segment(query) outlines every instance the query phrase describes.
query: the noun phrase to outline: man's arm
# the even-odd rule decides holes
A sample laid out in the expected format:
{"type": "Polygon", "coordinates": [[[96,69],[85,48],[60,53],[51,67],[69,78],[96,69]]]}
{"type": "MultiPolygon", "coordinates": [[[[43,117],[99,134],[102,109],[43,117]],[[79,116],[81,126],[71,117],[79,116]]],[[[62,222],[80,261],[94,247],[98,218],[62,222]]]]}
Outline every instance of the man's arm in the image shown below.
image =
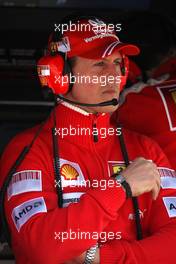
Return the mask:
{"type": "Polygon", "coordinates": [[[147,264],[155,263],[156,264],[175,264],[175,256],[174,251],[175,253],[176,233],[176,225],[175,221],[172,223],[170,223],[166,226],[162,228],[157,232],[146,238],[140,241],[135,241],[131,242],[123,240],[116,241],[118,240],[110,241],[100,248],[100,263],[107,264],[109,263],[114,264],[118,263],[121,264],[130,264],[128,263],[138,264],[142,263],[147,264]]]}
{"type": "MultiPolygon", "coordinates": [[[[74,203],[65,208],[58,208],[58,198],[56,191],[53,173],[49,170],[47,161],[51,158],[49,153],[43,151],[40,145],[36,143],[32,148],[18,169],[13,181],[13,186],[9,193],[5,203],[6,215],[12,236],[12,245],[15,253],[21,251],[26,258],[32,263],[57,263],[61,263],[78,256],[96,243],[96,239],[91,237],[92,232],[100,233],[109,222],[116,219],[118,210],[124,204],[126,197],[123,189],[115,186],[110,187],[103,191],[98,188],[89,190],[81,196],[79,203],[74,203]],[[39,177],[39,171],[41,176],[38,180],[31,183],[31,178],[29,174],[29,180],[24,181],[21,186],[14,181],[33,171],[38,172],[35,176],[39,177]],[[75,239],[70,238],[71,231],[75,234],[83,232],[90,234],[90,238],[85,236],[81,240],[77,234],[75,239]],[[118,202],[114,197],[119,197],[118,202]],[[35,183],[36,190],[33,189],[35,183]],[[42,183],[41,191],[39,188],[42,183]]],[[[2,157],[0,166],[1,184],[2,186],[2,180],[7,174],[14,161],[23,147],[21,138],[17,139],[6,150],[2,157]]]]}
{"type": "Polygon", "coordinates": [[[139,196],[143,193],[147,192],[151,192],[151,197],[153,197],[152,207],[149,213],[148,230],[148,236],[139,241],[128,241],[123,239],[119,240],[107,241],[97,252],[95,258],[97,260],[99,256],[100,262],[94,262],[95,264],[100,263],[107,264],[111,263],[130,264],[128,263],[137,264],[149,264],[153,263],[158,264],[175,264],[175,256],[174,256],[176,240],[176,172],[167,168],[170,166],[168,161],[161,149],[152,141],[147,141],[145,146],[146,152],[149,152],[149,157],[154,160],[159,167],[157,168],[155,164],[149,161],[146,162],[144,159],[137,159],[122,173],[131,186],[133,195],[139,196]],[[151,169],[153,166],[153,172],[151,169]],[[137,179],[137,174],[139,178],[137,179]]]}
{"type": "MultiPolygon", "coordinates": [[[[170,166],[166,157],[158,145],[153,142],[146,139],[144,146],[149,155],[158,167],[158,171],[160,175],[160,181],[156,174],[153,178],[155,181],[152,191],[153,200],[151,209],[149,213],[148,230],[148,236],[139,241],[114,240],[108,242],[100,248],[100,263],[104,264],[109,263],[130,264],[128,263],[139,264],[149,264],[153,263],[158,264],[175,264],[175,256],[174,256],[176,241],[176,171],[168,169],[170,166]],[[159,182],[160,182],[161,188],[157,187],[159,182]],[[158,196],[158,190],[160,190],[158,196]]],[[[132,172],[131,176],[124,171],[124,176],[127,177],[127,181],[134,186],[139,187],[140,181],[135,183],[133,181],[135,176],[132,172]]],[[[135,188],[132,187],[134,193],[135,188]]],[[[141,175],[142,178],[145,175],[141,175]]],[[[146,181],[147,179],[147,174],[146,175],[146,181]]]]}
{"type": "MultiPolygon", "coordinates": [[[[160,176],[156,166],[153,162],[146,160],[143,158],[137,158],[121,173],[126,179],[129,184],[130,184],[133,196],[138,196],[142,194],[147,192],[151,192],[151,197],[153,197],[153,200],[157,200],[156,204],[159,198],[157,198],[159,193],[160,187],[160,176]]],[[[117,263],[117,261],[124,264],[131,263],[141,263],[136,261],[134,252],[127,248],[127,253],[120,243],[125,241],[122,239],[121,241],[108,242],[99,249],[101,250],[97,250],[93,264],[102,263],[117,263]],[[128,261],[124,262],[127,256],[128,261]],[[104,252],[100,255],[100,252],[104,252]],[[106,258],[106,253],[107,255],[107,261],[106,258]],[[129,260],[134,262],[129,262],[129,260]],[[106,252],[107,249],[107,254],[106,252]],[[101,263],[100,261],[101,258],[101,263]]],[[[80,256],[73,259],[72,262],[68,262],[68,264],[80,263],[84,263],[86,251],[80,256]]],[[[157,207],[158,209],[158,204],[157,207]]]]}

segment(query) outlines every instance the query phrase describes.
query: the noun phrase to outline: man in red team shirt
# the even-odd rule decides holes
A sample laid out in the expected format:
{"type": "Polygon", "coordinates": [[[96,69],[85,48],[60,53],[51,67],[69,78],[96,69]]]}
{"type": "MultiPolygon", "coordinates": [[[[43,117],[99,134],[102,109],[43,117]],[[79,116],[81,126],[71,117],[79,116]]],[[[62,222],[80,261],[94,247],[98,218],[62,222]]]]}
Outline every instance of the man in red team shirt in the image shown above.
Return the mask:
{"type": "MultiPolygon", "coordinates": [[[[167,19],[161,16],[150,17],[149,14],[142,15],[136,23],[140,21],[141,27],[137,29],[136,35],[144,38],[147,42],[146,47],[140,47],[143,51],[139,57],[137,62],[142,69],[144,74],[147,78],[147,82],[139,82],[126,89],[121,97],[122,104],[118,111],[116,119],[126,127],[137,132],[144,134],[156,140],[167,156],[172,165],[173,168],[176,169],[176,158],[175,154],[176,146],[176,120],[175,116],[176,108],[176,50],[175,46],[176,40],[176,36],[174,32],[174,25],[167,19]],[[156,34],[158,39],[157,42],[156,47],[152,44],[155,40],[151,28],[154,27],[161,32],[156,34]],[[148,26],[148,30],[145,30],[145,35],[142,31],[142,28],[146,27],[146,23],[148,26]],[[150,44],[154,46],[151,52],[149,48],[150,44]],[[145,19],[147,15],[148,20],[145,19]]],[[[134,28],[134,24],[130,25],[134,28]]]]}
{"type": "MultiPolygon", "coordinates": [[[[166,157],[158,146],[148,138],[126,130],[118,130],[115,123],[111,122],[111,115],[118,107],[117,99],[122,88],[121,83],[112,82],[112,78],[123,76],[125,59],[126,55],[136,55],[139,51],[137,47],[129,44],[121,43],[112,29],[103,30],[92,28],[96,25],[100,26],[103,22],[95,18],[82,20],[78,23],[89,25],[89,31],[68,31],[64,33],[63,46],[61,39],[58,45],[58,51],[64,50],[62,56],[69,59],[72,64],[72,71],[75,76],[82,76],[86,74],[92,80],[94,76],[110,78],[111,80],[104,85],[100,82],[81,83],[75,82],[72,88],[66,92],[36,138],[30,150],[16,170],[8,187],[5,203],[6,216],[11,234],[13,250],[18,264],[28,264],[35,263],[39,264],[78,263],[124,263],[146,263],[175,264],[174,252],[176,239],[176,204],[175,171],[171,169],[166,157]],[[70,126],[75,129],[86,128],[90,133],[64,134],[59,132],[69,131],[70,126]],[[58,197],[55,179],[55,174],[60,175],[62,185],[58,208],[58,197]],[[128,153],[130,166],[128,165],[127,156],[124,150],[123,139],[128,153]],[[52,134],[52,127],[57,127],[57,133],[52,134]],[[53,148],[55,154],[53,163],[53,148]],[[96,127],[97,134],[93,133],[96,127]],[[94,108],[91,104],[95,104],[94,108]]],[[[37,126],[18,135],[10,142],[2,156],[0,165],[1,185],[22,149],[32,141],[38,130],[37,126]]],[[[55,92],[54,83],[50,82],[52,65],[43,64],[42,59],[39,64],[43,83],[47,82],[49,87],[55,92]]],[[[47,57],[44,62],[53,61],[53,57],[47,57]]],[[[60,56],[54,58],[60,60],[60,56]]]]}

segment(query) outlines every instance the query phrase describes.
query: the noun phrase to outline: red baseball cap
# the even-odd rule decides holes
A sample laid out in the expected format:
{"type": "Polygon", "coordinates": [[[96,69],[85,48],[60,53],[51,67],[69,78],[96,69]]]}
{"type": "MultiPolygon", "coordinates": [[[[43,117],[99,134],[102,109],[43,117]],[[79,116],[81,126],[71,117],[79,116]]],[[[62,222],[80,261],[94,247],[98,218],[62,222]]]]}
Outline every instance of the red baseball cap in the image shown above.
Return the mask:
{"type": "Polygon", "coordinates": [[[57,42],[57,50],[61,52],[67,53],[68,58],[75,57],[73,56],[78,56],[93,59],[98,59],[106,57],[110,55],[116,51],[120,51],[126,55],[138,55],[140,51],[138,47],[132,44],[124,43],[121,42],[115,33],[114,26],[113,24],[109,24],[109,25],[100,20],[96,18],[94,19],[83,19],[74,23],[73,27],[71,27],[63,34],[62,41],[57,42]]]}

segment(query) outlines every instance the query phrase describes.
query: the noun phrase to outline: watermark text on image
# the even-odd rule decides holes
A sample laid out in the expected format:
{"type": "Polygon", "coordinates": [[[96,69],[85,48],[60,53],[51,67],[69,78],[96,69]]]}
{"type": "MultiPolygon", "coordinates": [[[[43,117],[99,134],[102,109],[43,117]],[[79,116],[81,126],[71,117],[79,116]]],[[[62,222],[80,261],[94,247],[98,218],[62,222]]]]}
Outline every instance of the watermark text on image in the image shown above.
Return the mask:
{"type": "Polygon", "coordinates": [[[102,242],[105,242],[109,240],[115,240],[113,239],[119,240],[122,238],[122,234],[119,231],[114,233],[114,232],[94,232],[82,231],[78,229],[77,231],[74,231],[70,229],[68,231],[62,232],[54,232],[54,239],[63,242],[66,240],[92,240],[92,239],[97,241],[98,240],[102,242]]]}

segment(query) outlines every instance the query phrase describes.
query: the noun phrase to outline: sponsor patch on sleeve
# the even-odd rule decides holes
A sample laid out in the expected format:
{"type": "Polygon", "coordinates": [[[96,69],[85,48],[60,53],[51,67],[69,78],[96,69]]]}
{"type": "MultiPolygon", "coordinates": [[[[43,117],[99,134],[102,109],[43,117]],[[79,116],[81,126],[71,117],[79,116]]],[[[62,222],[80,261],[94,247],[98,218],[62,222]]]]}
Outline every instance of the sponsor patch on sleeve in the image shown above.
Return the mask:
{"type": "Polygon", "coordinates": [[[41,171],[39,170],[24,170],[26,171],[21,171],[14,174],[7,190],[8,201],[12,196],[19,194],[27,192],[36,191],[42,191],[42,184],[41,171]]]}
{"type": "Polygon", "coordinates": [[[64,193],[63,196],[63,207],[67,207],[70,203],[76,203],[80,201],[80,198],[84,192],[75,192],[71,193],[64,193]]]}
{"type": "Polygon", "coordinates": [[[176,197],[163,197],[163,201],[166,208],[168,214],[170,218],[172,217],[176,217],[176,197]]]}
{"type": "Polygon", "coordinates": [[[169,169],[167,168],[163,168],[159,167],[158,169],[161,179],[161,187],[164,189],[173,188],[171,189],[176,189],[176,171],[174,170],[169,169]]]}
{"type": "Polygon", "coordinates": [[[22,226],[33,216],[39,213],[43,213],[48,211],[47,210],[45,202],[43,197],[37,197],[39,198],[32,199],[25,202],[14,208],[12,212],[12,218],[16,228],[17,228],[18,232],[19,232],[22,226]]]}

